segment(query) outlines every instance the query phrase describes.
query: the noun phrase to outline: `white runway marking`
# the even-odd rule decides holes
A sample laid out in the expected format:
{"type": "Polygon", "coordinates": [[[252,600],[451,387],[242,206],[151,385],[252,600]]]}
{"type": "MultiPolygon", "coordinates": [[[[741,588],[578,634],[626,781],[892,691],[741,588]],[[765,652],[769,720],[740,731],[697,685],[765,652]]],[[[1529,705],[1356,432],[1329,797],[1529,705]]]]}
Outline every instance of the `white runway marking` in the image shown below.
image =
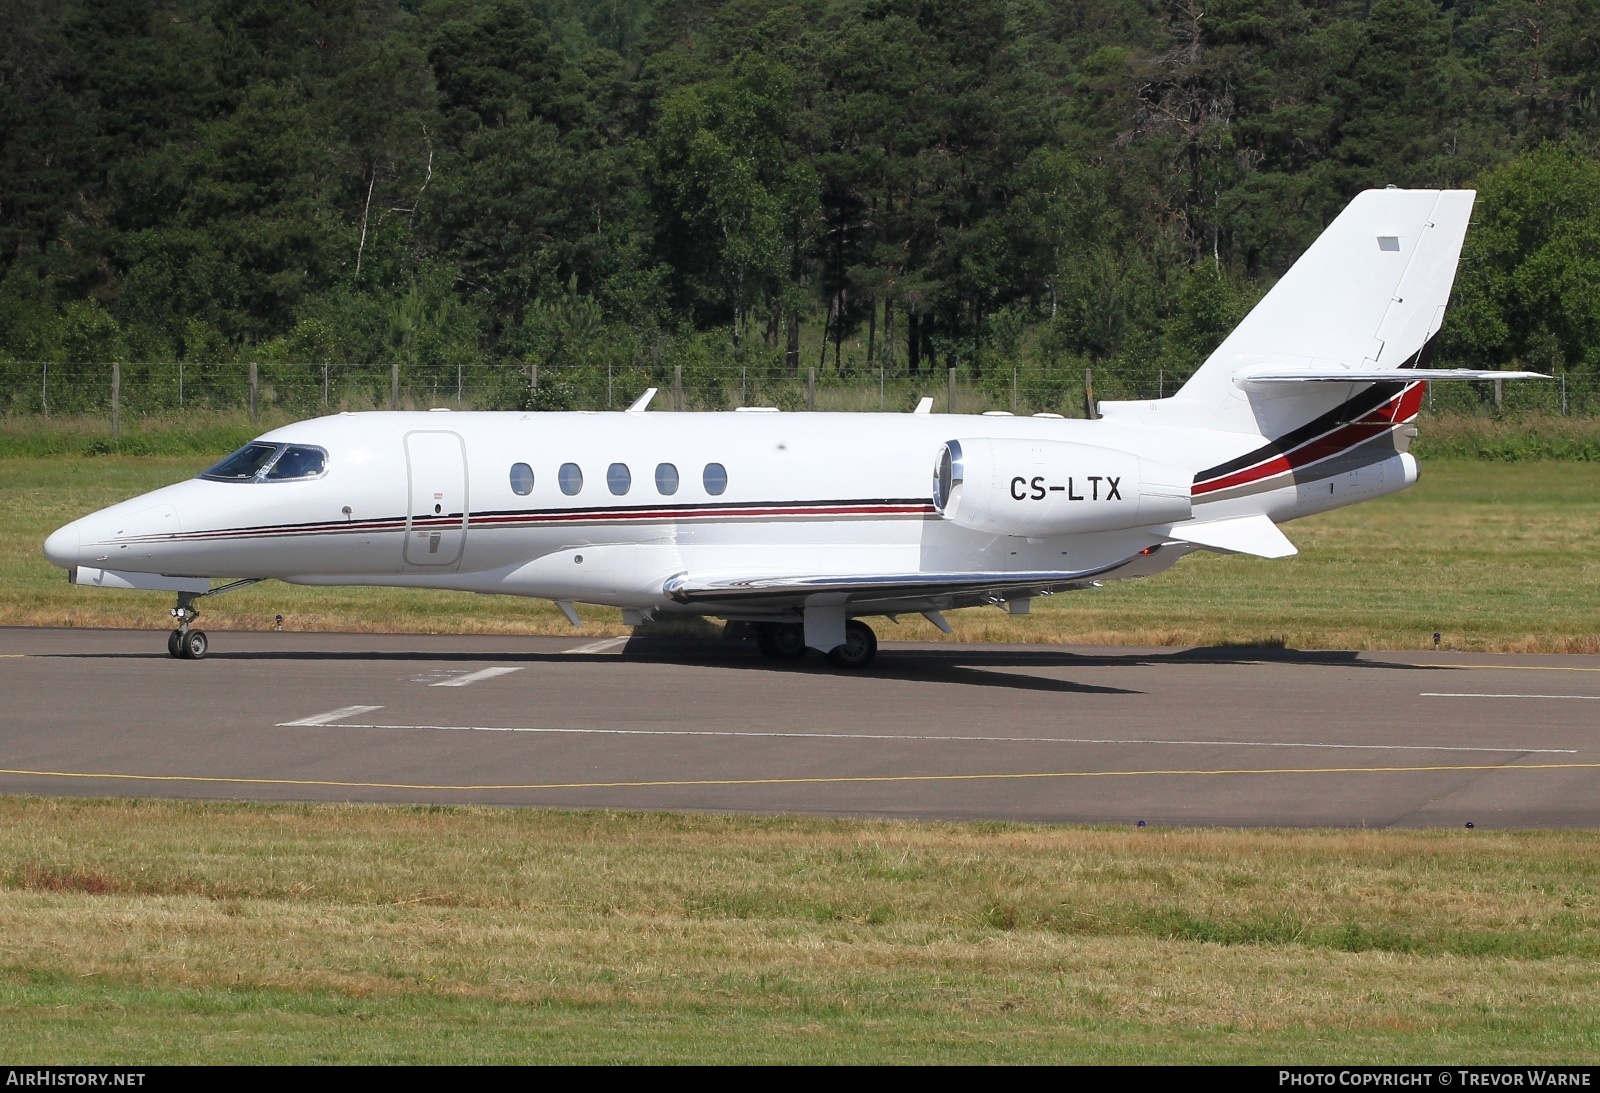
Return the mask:
{"type": "Polygon", "coordinates": [[[1600,701],[1600,695],[1561,695],[1539,694],[1479,693],[1421,693],[1419,697],[1460,697],[1483,698],[1520,699],[1568,699],[1600,701]]]}
{"type": "Polygon", "coordinates": [[[327,725],[342,719],[384,708],[376,705],[353,705],[298,720],[282,723],[277,727],[309,726],[316,726],[327,725]]]}
{"type": "Polygon", "coordinates": [[[619,729],[453,725],[352,724],[335,726],[339,728],[519,733],[542,734],[667,736],[940,742],[1022,743],[1102,745],[1258,747],[1351,750],[1393,750],[1439,752],[1479,752],[1529,754],[1576,754],[1576,750],[1515,747],[1483,747],[1275,742],[1215,740],[954,736],[895,734],[830,733],[705,730],[619,729]]]}
{"type": "Polygon", "coordinates": [[[581,655],[606,653],[618,650],[627,643],[630,639],[626,637],[618,637],[598,641],[562,651],[566,654],[577,654],[581,655]]]}
{"type": "Polygon", "coordinates": [[[432,687],[460,687],[484,680],[520,671],[522,667],[503,667],[491,667],[429,684],[432,687]]]}

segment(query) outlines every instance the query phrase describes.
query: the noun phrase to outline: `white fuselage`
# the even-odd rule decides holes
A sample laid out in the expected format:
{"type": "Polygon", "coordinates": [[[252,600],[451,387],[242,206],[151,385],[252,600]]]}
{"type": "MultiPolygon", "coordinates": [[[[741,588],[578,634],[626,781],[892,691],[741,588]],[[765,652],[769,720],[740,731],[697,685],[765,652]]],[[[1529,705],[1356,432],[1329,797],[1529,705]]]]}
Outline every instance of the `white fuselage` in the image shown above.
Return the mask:
{"type": "MultiPolygon", "coordinates": [[[[57,564],[126,572],[221,578],[274,578],[296,583],[415,586],[510,594],[656,610],[738,614],[733,603],[677,604],[667,590],[669,580],[687,573],[702,581],[861,575],[1048,573],[1138,576],[1165,568],[1185,551],[1180,546],[1157,558],[1138,553],[1169,538],[1148,527],[1052,535],[1015,535],[963,528],[940,514],[931,502],[936,461],[945,441],[970,437],[1088,445],[1074,480],[1086,510],[1102,500],[1086,494],[1096,452],[1133,453],[1186,474],[1239,456],[1262,442],[1259,436],[1191,429],[1144,429],[1110,421],[920,414],[713,413],[491,413],[437,412],[339,414],[273,430],[262,442],[314,445],[327,452],[326,470],[314,478],[282,481],[185,481],[95,513],[55,533],[45,550],[57,564]]],[[[1373,494],[1284,483],[1268,491],[1204,506],[1223,516],[1259,512],[1279,521],[1373,494]]],[[[930,595],[925,605],[896,598],[899,609],[961,605],[960,597],[930,595]]],[[[1037,467],[1020,465],[1014,479],[1033,480],[1037,467]]],[[[871,598],[856,597],[856,611],[872,610],[871,598]]]]}

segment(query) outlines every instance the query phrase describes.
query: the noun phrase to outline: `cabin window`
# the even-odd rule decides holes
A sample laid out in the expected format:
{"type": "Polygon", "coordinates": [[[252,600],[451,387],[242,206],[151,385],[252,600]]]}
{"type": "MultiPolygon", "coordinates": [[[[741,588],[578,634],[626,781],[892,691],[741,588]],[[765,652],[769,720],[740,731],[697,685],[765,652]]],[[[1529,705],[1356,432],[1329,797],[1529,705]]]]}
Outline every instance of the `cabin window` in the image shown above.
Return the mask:
{"type": "Polygon", "coordinates": [[[308,446],[292,445],[286,448],[265,473],[265,480],[274,481],[313,478],[322,475],[326,469],[327,454],[323,449],[308,446]]]}
{"type": "Polygon", "coordinates": [[[706,465],[703,474],[703,482],[705,490],[709,495],[716,496],[723,494],[727,487],[728,479],[725,467],[719,463],[711,463],[706,465]]]}
{"type": "Polygon", "coordinates": [[[672,463],[660,463],[655,470],[655,481],[659,493],[668,496],[674,495],[678,491],[680,478],[677,468],[672,463]]]}
{"type": "Polygon", "coordinates": [[[240,482],[251,481],[272,459],[279,449],[276,445],[256,442],[247,445],[202,473],[201,478],[222,481],[240,482]]]}
{"type": "Polygon", "coordinates": [[[625,463],[613,463],[607,469],[607,485],[609,490],[613,495],[620,496],[627,494],[631,486],[631,472],[625,463]]]}
{"type": "Polygon", "coordinates": [[[534,475],[530,465],[523,463],[517,463],[511,466],[509,480],[512,491],[519,496],[526,496],[532,493],[534,485],[534,475]]]}
{"type": "Polygon", "coordinates": [[[561,491],[566,495],[571,496],[577,495],[583,488],[583,475],[579,466],[574,463],[566,463],[560,466],[558,474],[558,480],[561,491]]]}

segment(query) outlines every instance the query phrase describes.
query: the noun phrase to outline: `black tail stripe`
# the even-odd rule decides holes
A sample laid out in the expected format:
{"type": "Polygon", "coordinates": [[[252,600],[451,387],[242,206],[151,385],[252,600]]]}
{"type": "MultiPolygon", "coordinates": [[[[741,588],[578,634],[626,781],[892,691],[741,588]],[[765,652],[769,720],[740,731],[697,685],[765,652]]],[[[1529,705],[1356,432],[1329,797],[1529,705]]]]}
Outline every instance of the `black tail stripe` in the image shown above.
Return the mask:
{"type": "MultiPolygon", "coordinates": [[[[1295,448],[1338,426],[1349,422],[1390,400],[1404,390],[1405,382],[1381,382],[1359,395],[1336,407],[1303,426],[1245,455],[1198,473],[1195,478],[1196,483],[1229,474],[1284,455],[1295,448]]],[[[1415,354],[1401,365],[1402,369],[1427,367],[1432,361],[1438,339],[1437,331],[1415,354]]]]}
{"type": "Polygon", "coordinates": [[[1198,483],[1233,473],[1285,455],[1289,452],[1340,426],[1351,422],[1395,398],[1407,385],[1402,382],[1381,382],[1306,424],[1242,456],[1197,473],[1194,480],[1198,483]]]}

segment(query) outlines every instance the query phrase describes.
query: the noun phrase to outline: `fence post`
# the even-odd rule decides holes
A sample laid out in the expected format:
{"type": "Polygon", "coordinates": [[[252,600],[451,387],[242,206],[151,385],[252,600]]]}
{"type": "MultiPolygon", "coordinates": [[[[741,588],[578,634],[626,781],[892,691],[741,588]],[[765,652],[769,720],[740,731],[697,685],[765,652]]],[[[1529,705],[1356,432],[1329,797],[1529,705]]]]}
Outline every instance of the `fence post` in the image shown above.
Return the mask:
{"type": "Polygon", "coordinates": [[[947,412],[952,414],[956,412],[956,400],[955,396],[956,388],[956,377],[957,369],[954,367],[950,367],[947,372],[947,412]]]}
{"type": "Polygon", "coordinates": [[[539,382],[539,365],[535,363],[530,366],[530,393],[532,400],[536,402],[539,382]]]}
{"type": "Polygon", "coordinates": [[[815,367],[808,368],[807,389],[807,407],[809,411],[816,411],[815,390],[815,381],[816,371],[815,367]]]}
{"type": "Polygon", "coordinates": [[[1011,410],[1014,416],[1018,409],[1018,367],[1014,364],[1013,371],[1013,378],[1011,404],[1011,410]]]}
{"type": "Polygon", "coordinates": [[[185,365],[184,361],[180,359],[178,363],[178,407],[181,411],[184,406],[184,393],[185,365]]]}
{"type": "Polygon", "coordinates": [[[613,409],[613,362],[608,359],[607,364],[607,410],[613,409]]]}
{"type": "Polygon", "coordinates": [[[879,368],[880,378],[880,413],[886,409],[885,368],[880,354],[880,364],[879,368]]]}
{"type": "Polygon", "coordinates": [[[747,384],[747,366],[741,363],[741,392],[739,405],[743,406],[748,405],[747,384]]]}
{"type": "Polygon", "coordinates": [[[329,364],[325,360],[322,364],[322,377],[323,381],[322,388],[322,400],[325,410],[329,405],[329,364]]]}
{"type": "Polygon", "coordinates": [[[49,414],[48,395],[48,361],[42,361],[42,368],[41,391],[41,411],[47,418],[49,414]]]}
{"type": "Polygon", "coordinates": [[[1086,368],[1084,388],[1085,394],[1085,418],[1092,420],[1097,418],[1092,386],[1092,369],[1086,368]]]}
{"type": "Polygon", "coordinates": [[[390,410],[399,410],[400,369],[398,356],[393,356],[391,366],[391,391],[390,410]]]}
{"type": "Polygon", "coordinates": [[[679,412],[683,411],[682,365],[675,365],[673,382],[674,402],[674,411],[679,412]]]}
{"type": "Polygon", "coordinates": [[[1494,380],[1494,404],[1497,410],[1503,409],[1504,381],[1501,379],[1494,380]]]}
{"type": "Polygon", "coordinates": [[[120,439],[120,362],[112,361],[111,407],[111,428],[113,439],[120,439]]]}
{"type": "Polygon", "coordinates": [[[1164,398],[1164,369],[1158,369],[1158,400],[1164,398]]]}
{"type": "Polygon", "coordinates": [[[1561,413],[1563,417],[1568,416],[1567,377],[1564,371],[1561,376],[1561,413]]]}
{"type": "Polygon", "coordinates": [[[256,420],[258,412],[259,387],[257,362],[251,361],[248,366],[249,372],[249,417],[252,422],[256,420]]]}

